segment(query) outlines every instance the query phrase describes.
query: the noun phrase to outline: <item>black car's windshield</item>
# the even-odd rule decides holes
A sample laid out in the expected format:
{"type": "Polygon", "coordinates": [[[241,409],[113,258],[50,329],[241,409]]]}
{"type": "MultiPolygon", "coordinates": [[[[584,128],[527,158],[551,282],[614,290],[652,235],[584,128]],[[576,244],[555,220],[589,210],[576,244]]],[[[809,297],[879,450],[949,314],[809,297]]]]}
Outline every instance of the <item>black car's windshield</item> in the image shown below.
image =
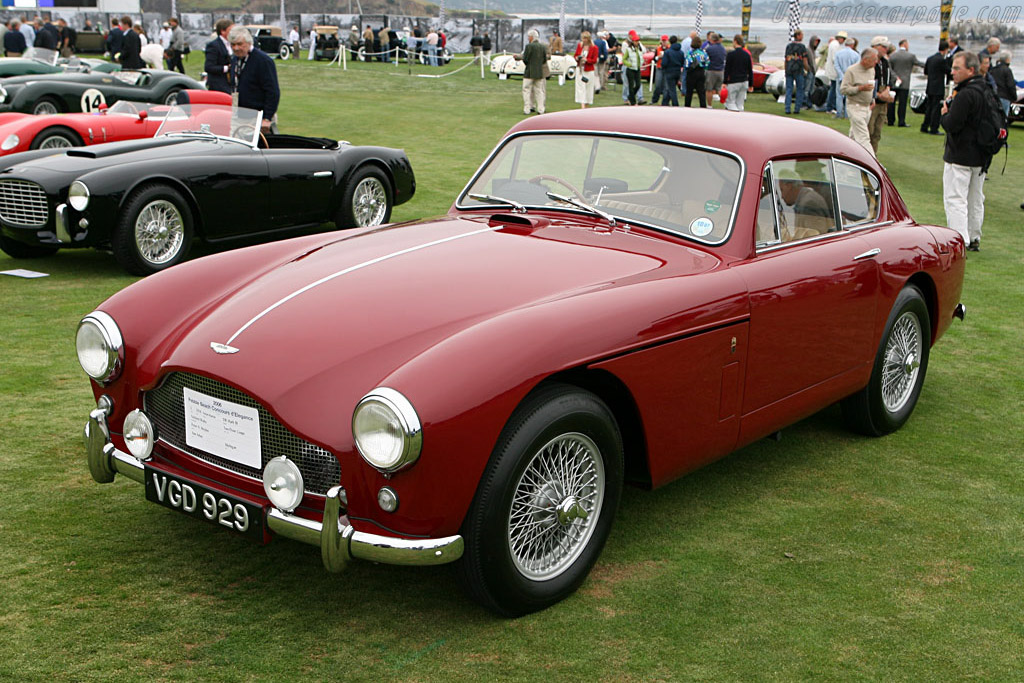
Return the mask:
{"type": "Polygon", "coordinates": [[[646,224],[707,243],[718,244],[728,238],[739,193],[742,166],[737,158],[725,153],[653,139],[591,133],[544,133],[526,134],[508,139],[487,161],[458,199],[457,208],[470,209],[502,203],[549,209],[586,210],[629,222],[646,224]],[[560,197],[570,198],[585,206],[573,206],[560,197]]]}
{"type": "Polygon", "coordinates": [[[170,108],[156,135],[182,135],[213,136],[237,141],[253,147],[257,147],[262,116],[262,112],[243,108],[220,105],[175,105],[170,108]]]}
{"type": "Polygon", "coordinates": [[[56,65],[58,57],[58,53],[54,50],[37,47],[31,47],[26,50],[25,57],[41,62],[48,65],[56,65]]]}

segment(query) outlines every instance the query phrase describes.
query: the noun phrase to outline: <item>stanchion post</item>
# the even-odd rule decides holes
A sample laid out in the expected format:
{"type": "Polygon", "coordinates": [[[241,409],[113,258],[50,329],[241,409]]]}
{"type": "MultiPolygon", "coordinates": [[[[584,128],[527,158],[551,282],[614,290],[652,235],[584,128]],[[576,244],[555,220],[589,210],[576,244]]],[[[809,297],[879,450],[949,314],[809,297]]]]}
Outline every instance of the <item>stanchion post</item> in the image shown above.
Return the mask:
{"type": "Polygon", "coordinates": [[[347,71],[347,56],[348,50],[347,46],[341,46],[341,52],[342,58],[341,62],[343,69],[343,71],[347,71]]]}

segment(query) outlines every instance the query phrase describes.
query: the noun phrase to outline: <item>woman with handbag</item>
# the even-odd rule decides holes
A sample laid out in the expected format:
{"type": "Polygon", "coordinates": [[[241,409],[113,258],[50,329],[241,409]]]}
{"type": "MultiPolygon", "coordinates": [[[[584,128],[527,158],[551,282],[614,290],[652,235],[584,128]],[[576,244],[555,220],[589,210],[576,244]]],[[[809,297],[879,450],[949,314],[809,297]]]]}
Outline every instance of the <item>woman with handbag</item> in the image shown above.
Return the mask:
{"type": "Polygon", "coordinates": [[[584,31],[581,36],[581,40],[577,45],[575,55],[577,63],[575,78],[575,101],[584,108],[593,103],[596,76],[595,69],[599,56],[599,50],[593,42],[590,31],[584,31]]]}

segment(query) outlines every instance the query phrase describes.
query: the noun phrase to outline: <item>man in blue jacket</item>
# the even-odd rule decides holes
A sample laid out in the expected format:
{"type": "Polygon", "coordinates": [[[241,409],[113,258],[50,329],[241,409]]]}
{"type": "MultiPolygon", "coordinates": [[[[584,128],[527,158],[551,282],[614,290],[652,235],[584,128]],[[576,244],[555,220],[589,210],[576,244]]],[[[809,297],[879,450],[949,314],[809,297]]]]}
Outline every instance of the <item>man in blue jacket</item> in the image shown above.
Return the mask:
{"type": "Polygon", "coordinates": [[[254,46],[252,34],[244,26],[235,26],[229,31],[228,39],[234,54],[232,61],[232,73],[239,107],[263,111],[262,132],[277,132],[276,117],[280,96],[276,68],[271,57],[254,46]]]}
{"type": "Polygon", "coordinates": [[[662,106],[668,106],[671,97],[671,106],[678,106],[678,94],[681,72],[685,58],[677,37],[674,35],[669,38],[669,48],[662,54],[662,68],[664,72],[662,89],[662,106]]]}
{"type": "Polygon", "coordinates": [[[204,53],[205,57],[204,69],[207,74],[207,89],[231,94],[233,90],[230,79],[232,56],[230,44],[227,37],[233,23],[232,19],[222,18],[216,22],[214,28],[216,36],[206,44],[204,53]]]}

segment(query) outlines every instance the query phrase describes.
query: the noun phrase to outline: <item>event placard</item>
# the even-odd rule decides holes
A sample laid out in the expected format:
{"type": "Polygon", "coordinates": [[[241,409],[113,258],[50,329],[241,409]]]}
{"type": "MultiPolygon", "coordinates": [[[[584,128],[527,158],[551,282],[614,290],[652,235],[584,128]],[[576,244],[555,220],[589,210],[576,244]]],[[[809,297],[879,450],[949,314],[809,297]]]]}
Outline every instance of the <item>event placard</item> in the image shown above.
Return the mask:
{"type": "Polygon", "coordinates": [[[188,388],[183,389],[186,442],[189,446],[258,470],[262,464],[258,409],[211,397],[188,388]]]}

